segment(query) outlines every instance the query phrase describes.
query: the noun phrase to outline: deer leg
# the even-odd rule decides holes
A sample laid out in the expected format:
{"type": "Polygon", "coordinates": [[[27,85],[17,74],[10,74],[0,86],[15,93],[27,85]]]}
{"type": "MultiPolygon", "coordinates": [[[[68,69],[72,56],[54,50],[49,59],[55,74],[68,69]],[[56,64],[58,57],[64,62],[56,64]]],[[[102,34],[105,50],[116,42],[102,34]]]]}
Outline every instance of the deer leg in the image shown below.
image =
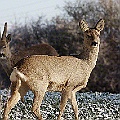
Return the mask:
{"type": "Polygon", "coordinates": [[[17,103],[20,99],[20,92],[19,94],[18,90],[14,91],[14,95],[13,93],[12,95],[8,101],[5,108],[3,118],[3,120],[8,120],[8,115],[11,110],[15,105],[16,103],[17,105],[17,103]]]}
{"type": "Polygon", "coordinates": [[[3,120],[7,120],[8,119],[8,115],[11,110],[15,105],[15,103],[16,105],[19,100],[20,100],[20,96],[19,89],[21,85],[21,80],[19,79],[17,79],[17,82],[13,82],[11,86],[11,96],[8,101],[5,108],[3,116],[3,120]]]}
{"type": "Polygon", "coordinates": [[[65,108],[67,101],[69,97],[70,91],[62,91],[61,99],[60,106],[60,110],[59,115],[57,120],[60,120],[65,108]]]}
{"type": "Polygon", "coordinates": [[[75,120],[78,120],[78,105],[77,104],[75,92],[72,91],[71,96],[71,100],[72,106],[75,116],[75,120]]]}
{"type": "Polygon", "coordinates": [[[75,115],[75,120],[78,120],[78,107],[76,99],[76,97],[75,93],[79,90],[85,87],[85,85],[81,85],[83,86],[79,86],[74,89],[71,93],[71,98],[70,98],[72,105],[73,110],[75,115]]]}
{"type": "MultiPolygon", "coordinates": [[[[24,97],[28,91],[29,89],[29,88],[26,83],[22,82],[21,83],[21,87],[20,85],[19,92],[21,97],[21,101],[24,102],[24,97]]],[[[16,82],[12,82],[11,87],[11,95],[15,93],[14,92],[16,89],[16,85],[17,83],[16,82]]]]}
{"type": "Polygon", "coordinates": [[[30,90],[28,86],[24,83],[23,82],[19,90],[21,97],[21,101],[24,102],[24,97],[28,91],[29,90],[30,90]]]}
{"type": "MultiPolygon", "coordinates": [[[[33,90],[34,92],[34,97],[35,95],[34,99],[33,106],[32,110],[35,115],[37,116],[38,120],[43,120],[42,117],[41,113],[40,112],[40,106],[42,102],[43,98],[48,86],[48,84],[42,81],[42,82],[39,81],[40,86],[37,87],[36,85],[35,90],[33,90]]],[[[38,84],[38,83],[37,82],[37,84],[38,84]]],[[[34,85],[35,85],[35,84],[34,83],[34,85]]]]}

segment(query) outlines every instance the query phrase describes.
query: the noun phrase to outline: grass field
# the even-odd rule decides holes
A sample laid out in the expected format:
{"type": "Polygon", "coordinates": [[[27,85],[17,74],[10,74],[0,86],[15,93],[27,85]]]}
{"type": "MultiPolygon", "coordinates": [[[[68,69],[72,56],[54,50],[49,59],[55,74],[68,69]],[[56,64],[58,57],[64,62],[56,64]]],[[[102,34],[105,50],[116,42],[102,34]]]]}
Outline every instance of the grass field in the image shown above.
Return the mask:
{"type": "MultiPolygon", "coordinates": [[[[92,92],[88,92],[86,93],[78,93],[76,94],[79,110],[79,120],[120,120],[120,94],[102,93],[97,92],[93,93],[92,92]]],[[[59,109],[60,97],[61,96],[59,92],[47,92],[45,96],[42,104],[40,108],[44,119],[47,120],[56,120],[59,113],[59,109]]],[[[30,90],[25,97],[25,101],[23,104],[20,100],[19,102],[11,111],[11,112],[9,115],[11,120],[28,120],[26,119],[33,120],[37,120],[34,115],[31,111],[32,104],[33,102],[33,98],[34,96],[30,90]]],[[[74,120],[74,114],[70,103],[68,100],[64,113],[62,117],[62,120],[74,120]]],[[[10,96],[10,93],[6,90],[2,90],[4,91],[0,91],[1,97],[1,112],[0,117],[2,120],[2,115],[4,108],[4,106],[7,100],[7,96],[10,96]]]]}

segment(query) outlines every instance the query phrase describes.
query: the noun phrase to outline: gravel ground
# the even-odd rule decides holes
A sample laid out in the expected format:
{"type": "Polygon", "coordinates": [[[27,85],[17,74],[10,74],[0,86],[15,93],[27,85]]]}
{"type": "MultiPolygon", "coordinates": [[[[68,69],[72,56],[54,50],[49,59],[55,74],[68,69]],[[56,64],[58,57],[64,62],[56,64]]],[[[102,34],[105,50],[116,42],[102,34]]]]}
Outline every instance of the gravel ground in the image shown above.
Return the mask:
{"type": "MultiPolygon", "coordinates": [[[[88,93],[78,93],[76,94],[79,110],[79,120],[120,120],[120,94],[103,93],[95,92],[96,93],[90,92],[86,92],[88,93]]],[[[61,94],[58,92],[47,92],[44,98],[44,100],[40,108],[44,119],[47,120],[56,120],[59,113],[59,106],[60,98],[61,94]]],[[[19,102],[11,111],[9,115],[10,116],[10,120],[28,120],[26,119],[33,120],[37,120],[34,115],[31,111],[32,104],[33,102],[33,98],[34,96],[30,90],[25,97],[25,101],[23,104],[20,100],[19,102]]],[[[70,102],[68,101],[63,115],[62,118],[62,120],[74,120],[74,115],[70,102]]],[[[3,110],[8,97],[10,96],[10,92],[9,92],[6,90],[2,90],[0,91],[1,99],[1,104],[0,106],[1,110],[0,119],[2,119],[3,110]]]]}

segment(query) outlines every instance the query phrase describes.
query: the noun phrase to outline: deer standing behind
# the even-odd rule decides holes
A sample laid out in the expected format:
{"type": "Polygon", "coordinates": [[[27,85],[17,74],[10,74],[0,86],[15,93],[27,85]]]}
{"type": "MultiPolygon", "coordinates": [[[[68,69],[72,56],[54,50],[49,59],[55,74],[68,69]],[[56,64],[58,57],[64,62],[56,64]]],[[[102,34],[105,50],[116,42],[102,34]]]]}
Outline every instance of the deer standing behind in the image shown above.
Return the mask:
{"type": "Polygon", "coordinates": [[[12,69],[17,62],[23,58],[31,55],[48,55],[52,56],[50,55],[58,56],[58,54],[56,50],[51,46],[48,44],[46,44],[44,43],[33,46],[22,51],[20,51],[16,53],[11,53],[10,47],[9,45],[11,41],[11,36],[10,34],[6,35],[7,33],[7,23],[5,23],[3,33],[1,38],[0,36],[0,62],[8,76],[10,76],[10,75],[12,71],[12,69]]]}
{"type": "Polygon", "coordinates": [[[14,68],[14,69],[10,77],[11,82],[16,85],[15,86],[12,90],[13,91],[11,97],[8,101],[5,108],[4,113],[4,120],[8,120],[8,115],[10,111],[18,101],[24,94],[24,84],[26,84],[30,90],[32,90],[34,94],[34,100],[32,110],[39,120],[42,120],[42,116],[40,113],[40,106],[41,104],[46,91],[59,91],[62,93],[61,95],[60,110],[58,118],[58,120],[60,120],[66,104],[68,99],[70,100],[75,114],[75,119],[78,120],[78,108],[75,93],[86,86],[88,81],[88,79],[94,67],[95,67],[98,56],[100,41],[100,31],[103,30],[104,26],[104,20],[100,19],[94,28],[89,28],[87,23],[83,20],[80,22],[81,28],[84,33],[84,41],[83,43],[84,47],[84,51],[82,55],[78,56],[78,58],[77,58],[70,56],[63,56],[59,57],[55,56],[51,56],[43,55],[45,56],[39,55],[33,55],[27,58],[25,58],[19,61],[14,68]]]}

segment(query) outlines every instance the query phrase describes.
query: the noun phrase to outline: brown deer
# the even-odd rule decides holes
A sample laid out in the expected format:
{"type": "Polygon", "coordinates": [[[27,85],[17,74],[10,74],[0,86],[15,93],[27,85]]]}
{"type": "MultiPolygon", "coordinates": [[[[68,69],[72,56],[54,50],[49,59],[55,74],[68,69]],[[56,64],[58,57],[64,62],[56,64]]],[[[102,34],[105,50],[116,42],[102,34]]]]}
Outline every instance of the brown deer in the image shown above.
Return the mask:
{"type": "Polygon", "coordinates": [[[10,75],[12,71],[12,69],[17,62],[23,58],[31,55],[51,55],[58,56],[58,54],[56,50],[51,46],[48,44],[46,44],[44,43],[33,46],[31,46],[31,47],[24,50],[25,51],[20,51],[16,53],[11,53],[10,47],[9,45],[11,41],[11,36],[10,34],[6,35],[7,33],[7,23],[5,23],[3,33],[1,38],[0,36],[0,62],[8,76],[10,76],[10,75]]]}
{"type": "Polygon", "coordinates": [[[80,22],[81,28],[84,33],[84,41],[83,43],[84,47],[84,51],[82,55],[77,58],[70,56],[63,56],[59,57],[55,56],[51,56],[43,55],[45,56],[39,55],[33,55],[29,57],[23,59],[18,62],[14,68],[13,73],[12,71],[10,78],[11,82],[15,85],[12,89],[11,87],[12,93],[11,97],[8,101],[5,108],[4,113],[4,117],[3,115],[4,120],[8,120],[8,115],[10,111],[18,101],[24,94],[24,87],[25,83],[26,85],[29,89],[33,91],[34,95],[34,101],[32,110],[39,120],[42,120],[42,116],[40,113],[40,106],[42,102],[44,95],[46,91],[59,91],[62,93],[60,105],[60,112],[58,118],[58,120],[60,120],[66,104],[68,99],[70,100],[75,114],[75,119],[78,120],[78,108],[75,93],[85,87],[86,87],[88,80],[93,69],[95,67],[98,56],[100,41],[100,31],[103,30],[104,26],[104,20],[100,19],[94,28],[89,28],[87,23],[83,20],[80,22]]]}

